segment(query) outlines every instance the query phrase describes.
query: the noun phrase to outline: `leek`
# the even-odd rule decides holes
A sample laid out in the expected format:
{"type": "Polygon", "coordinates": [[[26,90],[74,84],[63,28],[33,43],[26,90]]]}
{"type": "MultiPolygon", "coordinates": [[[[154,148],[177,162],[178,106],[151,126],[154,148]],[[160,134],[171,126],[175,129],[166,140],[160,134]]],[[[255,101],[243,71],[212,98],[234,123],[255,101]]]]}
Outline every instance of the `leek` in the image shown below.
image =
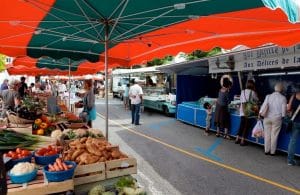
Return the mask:
{"type": "Polygon", "coordinates": [[[52,138],[41,136],[22,133],[11,130],[6,129],[4,130],[0,130],[0,150],[12,150],[17,148],[21,148],[31,150],[35,150],[46,145],[52,144],[55,140],[52,138]]]}

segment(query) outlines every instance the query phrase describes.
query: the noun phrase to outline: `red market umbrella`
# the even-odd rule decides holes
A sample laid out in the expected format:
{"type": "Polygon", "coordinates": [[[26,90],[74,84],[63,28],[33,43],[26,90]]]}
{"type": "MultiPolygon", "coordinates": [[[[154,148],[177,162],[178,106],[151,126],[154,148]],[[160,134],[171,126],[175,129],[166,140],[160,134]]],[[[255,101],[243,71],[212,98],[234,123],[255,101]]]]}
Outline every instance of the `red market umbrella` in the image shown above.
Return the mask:
{"type": "Polygon", "coordinates": [[[238,45],[244,45],[253,48],[269,43],[276,44],[283,47],[287,47],[300,42],[300,24],[293,24],[288,21],[286,16],[282,10],[278,9],[274,11],[264,7],[259,8],[207,16],[201,17],[174,25],[133,38],[117,45],[109,50],[109,55],[115,58],[128,59],[128,64],[142,64],[154,58],[161,58],[167,55],[176,55],[180,52],[191,52],[196,49],[208,51],[217,46],[226,49],[230,49],[238,45]]]}
{"type": "MultiPolygon", "coordinates": [[[[29,56],[35,58],[45,56],[49,56],[56,59],[67,57],[73,60],[86,59],[90,61],[105,61],[105,74],[107,78],[108,61],[126,65],[139,62],[143,59],[151,59],[159,49],[153,49],[155,44],[161,47],[157,54],[162,55],[162,53],[169,54],[176,47],[176,43],[190,41],[188,49],[193,49],[211,48],[209,44],[203,42],[192,44],[197,39],[208,40],[215,46],[228,47],[230,41],[251,39],[250,35],[256,32],[236,32],[236,36],[232,36],[233,32],[225,32],[216,33],[210,29],[200,29],[196,33],[199,37],[193,36],[194,31],[186,31],[185,35],[171,36],[170,31],[166,32],[168,36],[163,36],[159,33],[148,36],[143,36],[147,33],[176,24],[195,18],[200,17],[199,21],[208,16],[216,16],[223,13],[228,13],[229,15],[221,15],[219,20],[213,20],[216,24],[218,29],[227,29],[222,22],[223,17],[230,17],[232,22],[240,19],[233,14],[237,11],[246,10],[253,10],[256,14],[260,15],[256,9],[264,7],[263,1],[259,0],[244,1],[236,0],[227,1],[221,0],[161,0],[156,2],[135,0],[105,0],[101,1],[91,0],[80,1],[76,0],[3,0],[1,3],[2,9],[0,17],[0,52],[10,56],[29,56]],[[110,56],[107,49],[122,43],[130,46],[123,49],[112,50],[110,56]],[[143,47],[136,47],[135,44],[130,44],[130,40],[143,42],[143,47]],[[173,39],[172,42],[165,43],[165,39],[173,39]],[[155,36],[160,37],[161,42],[157,42],[155,36]],[[152,45],[148,51],[143,48],[148,46],[152,45]],[[227,41],[220,41],[228,37],[227,41]]],[[[287,37],[275,36],[290,32],[294,41],[299,41],[295,34],[296,29],[288,29],[282,26],[282,29],[275,29],[273,36],[278,39],[277,44],[284,41],[287,37]]],[[[252,20],[257,22],[262,31],[265,26],[259,24],[260,18],[253,17],[243,21],[252,20]]],[[[260,39],[264,36],[271,35],[264,32],[262,36],[257,36],[252,39],[260,39]]],[[[106,114],[108,117],[108,100],[106,95],[106,114]]],[[[108,120],[106,116],[106,133],[108,128],[108,120]]],[[[274,22],[279,25],[287,20],[274,22]]],[[[271,42],[267,38],[262,41],[271,42]]],[[[201,22],[195,26],[202,26],[201,22]]],[[[232,26],[236,31],[240,29],[232,26]]]]}

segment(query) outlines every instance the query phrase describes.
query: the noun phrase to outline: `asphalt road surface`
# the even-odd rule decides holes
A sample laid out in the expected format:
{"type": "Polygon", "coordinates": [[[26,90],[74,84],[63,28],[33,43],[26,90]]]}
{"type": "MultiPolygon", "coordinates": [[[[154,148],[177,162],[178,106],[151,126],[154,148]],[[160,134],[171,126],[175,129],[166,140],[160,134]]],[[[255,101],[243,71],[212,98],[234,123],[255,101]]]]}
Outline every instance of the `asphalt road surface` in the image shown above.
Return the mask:
{"type": "MultiPolygon", "coordinates": [[[[186,124],[176,120],[175,118],[164,116],[163,114],[147,110],[141,114],[141,121],[142,125],[137,126],[130,125],[131,119],[130,111],[125,111],[121,101],[117,99],[109,99],[109,140],[114,143],[119,144],[121,149],[127,153],[137,158],[138,162],[138,173],[136,176],[139,184],[145,188],[149,194],[173,195],[178,194],[190,195],[211,194],[300,194],[300,166],[288,166],[286,163],[286,154],[279,153],[275,156],[268,156],[264,155],[262,146],[252,144],[242,147],[238,145],[234,144],[234,140],[225,140],[217,137],[213,134],[205,137],[203,129],[186,124]]],[[[105,112],[104,99],[97,100],[97,107],[98,117],[94,124],[94,126],[104,130],[104,121],[103,116],[105,112]]]]}

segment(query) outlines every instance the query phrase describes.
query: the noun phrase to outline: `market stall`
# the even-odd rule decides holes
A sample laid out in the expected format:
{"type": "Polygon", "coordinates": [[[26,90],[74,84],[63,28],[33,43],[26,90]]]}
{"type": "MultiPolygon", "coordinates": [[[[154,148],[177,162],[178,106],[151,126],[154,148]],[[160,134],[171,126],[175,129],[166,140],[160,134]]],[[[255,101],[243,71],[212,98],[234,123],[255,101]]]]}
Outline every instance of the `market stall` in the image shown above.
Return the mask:
{"type": "Polygon", "coordinates": [[[57,107],[57,112],[48,112],[47,105],[52,96],[45,92],[34,93],[22,100],[21,104],[17,110],[8,112],[8,121],[1,125],[0,132],[0,149],[4,154],[5,167],[7,171],[8,178],[7,182],[8,194],[30,194],[28,193],[42,194],[59,193],[69,191],[79,190],[85,189],[84,194],[93,189],[96,193],[101,187],[101,192],[108,191],[121,193],[124,189],[144,193],[144,191],[137,186],[134,178],[130,177],[128,185],[118,185],[119,180],[125,180],[121,177],[137,173],[137,164],[136,159],[122,152],[118,145],[113,145],[106,140],[100,129],[94,129],[90,128],[77,116],[69,111],[64,101],[57,100],[51,103],[51,107],[57,107]],[[106,189],[105,180],[114,181],[113,188],[106,189]]]}
{"type": "Polygon", "coordinates": [[[130,80],[134,80],[142,87],[143,91],[143,106],[146,108],[162,112],[167,115],[174,115],[176,112],[176,94],[172,93],[172,86],[171,77],[173,76],[158,71],[155,66],[153,67],[149,67],[133,69],[117,69],[112,72],[112,89],[114,97],[119,96],[123,101],[123,95],[126,85],[130,83],[130,80]]]}
{"type": "MultiPolygon", "coordinates": [[[[190,124],[204,128],[206,123],[205,122],[206,113],[203,107],[203,102],[209,102],[214,105],[220,86],[220,78],[225,73],[230,74],[233,80],[233,85],[230,91],[231,100],[233,100],[229,106],[230,112],[230,124],[231,122],[230,132],[231,136],[236,136],[240,125],[239,106],[239,97],[241,89],[240,83],[245,83],[250,77],[255,79],[256,87],[261,103],[264,99],[264,97],[274,91],[274,84],[279,81],[283,82],[285,86],[287,99],[290,97],[294,90],[294,86],[299,83],[299,56],[300,54],[298,45],[287,48],[282,48],[272,45],[270,46],[221,55],[192,62],[171,65],[159,68],[162,71],[168,69],[177,73],[177,119],[190,124]]],[[[287,150],[290,137],[290,133],[285,131],[285,125],[283,125],[279,135],[277,149],[283,151],[287,150]]],[[[259,144],[263,144],[265,140],[251,137],[251,130],[248,130],[247,140],[259,144]]],[[[300,155],[300,143],[297,144],[296,154],[300,155]]],[[[251,121],[251,129],[254,125],[256,120],[254,117],[251,121]]],[[[212,122],[211,130],[217,130],[212,122]]]]}

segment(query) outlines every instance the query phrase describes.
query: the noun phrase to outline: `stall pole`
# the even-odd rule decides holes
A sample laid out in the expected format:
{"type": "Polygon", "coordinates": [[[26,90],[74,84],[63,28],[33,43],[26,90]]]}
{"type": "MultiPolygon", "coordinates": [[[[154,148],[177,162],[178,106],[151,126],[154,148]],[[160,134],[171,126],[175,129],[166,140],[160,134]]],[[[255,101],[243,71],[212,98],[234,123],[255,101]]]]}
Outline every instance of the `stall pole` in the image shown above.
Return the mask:
{"type": "Polygon", "coordinates": [[[241,76],[242,77],[240,70],[238,73],[238,78],[241,92],[243,89],[242,80],[241,76]]]}
{"type": "Polygon", "coordinates": [[[106,140],[108,140],[108,135],[109,137],[108,130],[108,114],[109,116],[108,109],[108,44],[109,28],[108,21],[105,25],[105,124],[106,140]]]}
{"type": "Polygon", "coordinates": [[[70,94],[71,86],[71,81],[70,83],[71,79],[71,59],[69,59],[69,76],[68,74],[69,78],[69,89],[68,93],[69,91],[68,104],[68,110],[71,111],[70,96],[71,92],[70,94]]]}

